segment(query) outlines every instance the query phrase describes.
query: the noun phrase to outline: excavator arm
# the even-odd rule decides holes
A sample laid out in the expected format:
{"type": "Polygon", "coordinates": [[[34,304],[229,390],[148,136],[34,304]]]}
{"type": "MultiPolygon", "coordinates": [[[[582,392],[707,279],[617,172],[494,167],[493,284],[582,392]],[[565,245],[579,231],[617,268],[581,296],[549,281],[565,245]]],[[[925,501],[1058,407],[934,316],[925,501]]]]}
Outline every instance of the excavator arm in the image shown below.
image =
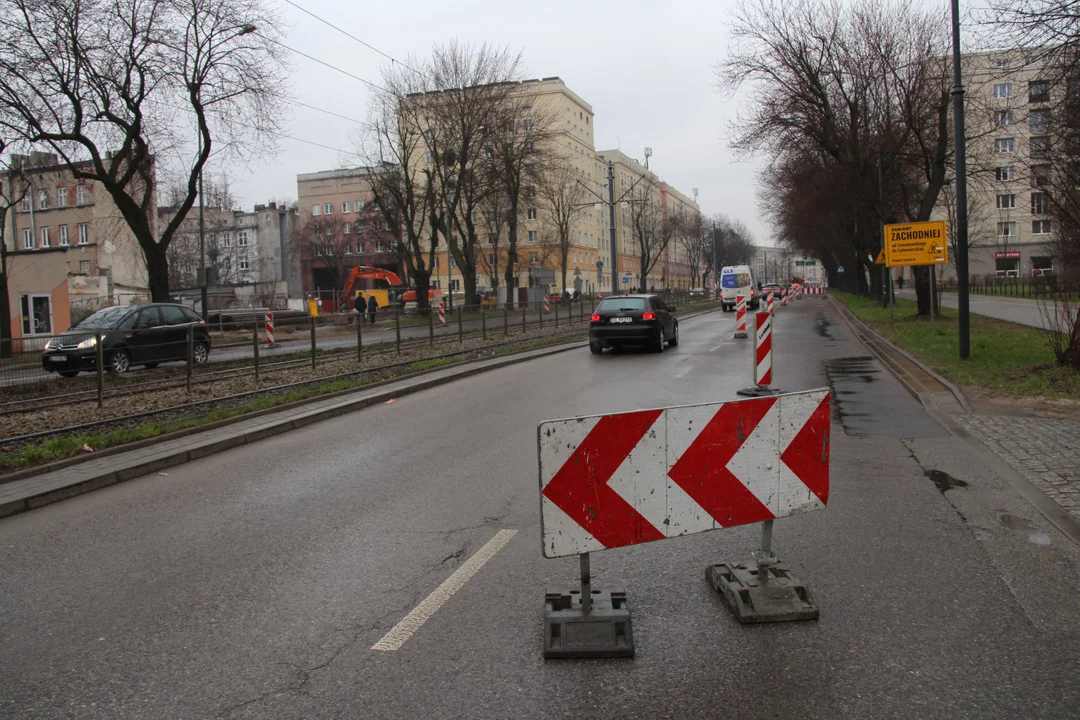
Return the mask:
{"type": "Polygon", "coordinates": [[[388,283],[391,287],[404,285],[399,275],[392,271],[370,266],[355,266],[351,270],[345,282],[341,296],[342,300],[348,300],[352,298],[353,288],[357,279],[370,279],[383,280],[388,283]]]}

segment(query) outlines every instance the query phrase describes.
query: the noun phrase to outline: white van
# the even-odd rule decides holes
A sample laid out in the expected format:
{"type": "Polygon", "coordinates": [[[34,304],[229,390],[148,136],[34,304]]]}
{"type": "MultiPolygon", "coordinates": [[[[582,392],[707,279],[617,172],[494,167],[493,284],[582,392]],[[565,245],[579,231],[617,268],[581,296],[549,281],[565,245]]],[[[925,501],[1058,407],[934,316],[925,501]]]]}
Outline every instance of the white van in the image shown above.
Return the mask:
{"type": "Polygon", "coordinates": [[[738,295],[742,295],[747,298],[748,306],[753,309],[759,308],[759,295],[756,282],[750,267],[745,265],[722,267],[720,279],[721,292],[720,296],[724,312],[734,310],[738,295]]]}

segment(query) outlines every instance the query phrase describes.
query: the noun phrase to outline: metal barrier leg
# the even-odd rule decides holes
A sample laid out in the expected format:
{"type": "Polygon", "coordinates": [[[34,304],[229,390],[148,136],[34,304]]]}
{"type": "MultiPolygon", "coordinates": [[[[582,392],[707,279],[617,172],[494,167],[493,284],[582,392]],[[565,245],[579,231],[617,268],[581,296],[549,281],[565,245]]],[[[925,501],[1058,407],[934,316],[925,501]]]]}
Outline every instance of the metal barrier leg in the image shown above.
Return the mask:
{"type": "Polygon", "coordinates": [[[591,580],[590,553],[580,553],[580,589],[566,592],[548,591],[545,596],[545,620],[544,657],[549,659],[634,657],[634,649],[631,616],[627,605],[625,592],[620,590],[605,592],[592,589],[591,580]]]}

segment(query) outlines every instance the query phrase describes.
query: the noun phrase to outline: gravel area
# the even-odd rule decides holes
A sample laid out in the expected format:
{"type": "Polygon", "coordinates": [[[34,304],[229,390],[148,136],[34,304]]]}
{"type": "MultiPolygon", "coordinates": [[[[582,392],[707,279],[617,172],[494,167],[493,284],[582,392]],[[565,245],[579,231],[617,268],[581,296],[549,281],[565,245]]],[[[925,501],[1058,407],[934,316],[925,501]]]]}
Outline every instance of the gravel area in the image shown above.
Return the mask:
{"type": "MultiPolygon", "coordinates": [[[[411,363],[462,351],[469,351],[461,360],[492,355],[508,342],[518,344],[542,338],[564,337],[570,339],[584,337],[585,328],[547,327],[541,330],[533,325],[526,334],[512,332],[508,339],[499,334],[485,341],[477,334],[459,343],[456,335],[438,340],[434,346],[422,343],[402,347],[401,355],[396,355],[392,347],[366,351],[358,362],[355,349],[318,356],[316,368],[312,368],[309,360],[297,363],[291,362],[283,367],[273,365],[273,358],[264,358],[257,384],[252,373],[234,377],[217,378],[209,382],[194,382],[190,396],[184,385],[158,388],[105,399],[103,407],[97,408],[96,401],[68,402],[51,407],[0,415],[0,438],[9,438],[152,411],[171,409],[152,417],[112,423],[92,430],[98,432],[201,415],[217,409],[240,405],[250,401],[250,397],[227,399],[231,395],[265,389],[267,394],[286,391],[296,383],[389,366],[379,377],[391,377],[409,372],[411,363]],[[216,399],[223,398],[220,402],[190,407],[191,403],[216,399]]],[[[27,443],[5,441],[0,439],[0,452],[12,452],[27,443]]],[[[184,369],[182,365],[177,368],[160,368],[183,382],[184,369]]]]}

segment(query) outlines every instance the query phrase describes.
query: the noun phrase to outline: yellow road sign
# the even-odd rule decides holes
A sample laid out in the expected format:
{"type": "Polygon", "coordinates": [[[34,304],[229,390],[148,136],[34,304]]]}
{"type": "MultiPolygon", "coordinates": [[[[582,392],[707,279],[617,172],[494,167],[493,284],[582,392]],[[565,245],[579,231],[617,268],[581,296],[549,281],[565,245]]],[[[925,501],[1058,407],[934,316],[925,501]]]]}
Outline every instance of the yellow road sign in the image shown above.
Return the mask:
{"type": "Polygon", "coordinates": [[[885,263],[887,267],[922,265],[935,265],[948,263],[946,222],[941,221],[884,225],[884,239],[885,263]]]}
{"type": "Polygon", "coordinates": [[[885,252],[884,247],[879,253],[874,261],[875,264],[885,264],[886,261],[885,256],[885,252]]]}

